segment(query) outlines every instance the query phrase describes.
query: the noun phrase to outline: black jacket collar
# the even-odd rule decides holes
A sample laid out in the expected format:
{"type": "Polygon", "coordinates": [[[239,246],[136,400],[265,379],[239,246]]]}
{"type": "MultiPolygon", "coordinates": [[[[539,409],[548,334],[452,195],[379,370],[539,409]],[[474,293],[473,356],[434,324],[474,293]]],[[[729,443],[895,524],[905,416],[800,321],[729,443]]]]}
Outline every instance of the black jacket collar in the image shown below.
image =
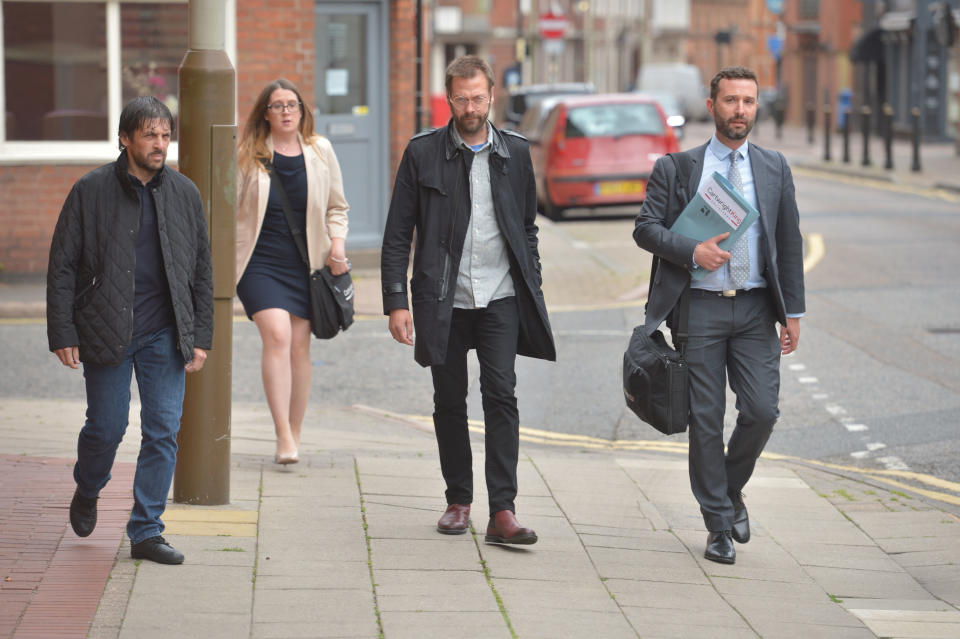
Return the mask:
{"type": "MultiPolygon", "coordinates": [[[[487,123],[492,132],[492,138],[491,153],[498,155],[505,159],[510,157],[509,151],[503,137],[503,133],[496,128],[488,119],[487,123]]],[[[456,135],[454,135],[454,121],[452,117],[448,123],[443,132],[445,139],[444,145],[446,150],[446,160],[452,159],[457,149],[456,135]]]]}

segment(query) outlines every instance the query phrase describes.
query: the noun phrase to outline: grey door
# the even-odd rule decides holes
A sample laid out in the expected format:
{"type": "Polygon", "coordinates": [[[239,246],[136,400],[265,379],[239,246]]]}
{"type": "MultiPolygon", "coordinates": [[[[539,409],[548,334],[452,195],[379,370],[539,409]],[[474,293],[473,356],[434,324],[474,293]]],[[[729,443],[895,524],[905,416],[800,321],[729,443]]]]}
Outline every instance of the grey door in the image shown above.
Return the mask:
{"type": "Polygon", "coordinates": [[[350,229],[347,242],[349,247],[363,248],[378,247],[381,242],[387,207],[388,124],[386,75],[384,7],[380,0],[369,2],[325,2],[318,0],[316,5],[315,48],[315,115],[316,131],[331,140],[342,169],[346,197],[350,205],[350,229]]]}

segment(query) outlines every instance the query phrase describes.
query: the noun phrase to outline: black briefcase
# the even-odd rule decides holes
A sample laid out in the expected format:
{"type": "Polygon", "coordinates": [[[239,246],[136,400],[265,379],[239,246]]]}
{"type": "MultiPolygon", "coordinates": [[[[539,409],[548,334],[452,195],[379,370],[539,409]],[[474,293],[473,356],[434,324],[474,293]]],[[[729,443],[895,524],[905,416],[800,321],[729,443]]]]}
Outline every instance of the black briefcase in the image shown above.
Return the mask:
{"type": "MultiPolygon", "coordinates": [[[[635,328],[623,358],[623,390],[627,406],[642,420],[667,435],[685,432],[689,421],[689,392],[688,369],[684,356],[688,335],[688,323],[690,299],[689,285],[681,295],[676,312],[676,329],[673,338],[678,350],[671,347],[660,330],[654,331],[652,335],[647,335],[643,324],[635,328]]],[[[658,266],[655,262],[652,272],[656,272],[658,266]]]]}
{"type": "Polygon", "coordinates": [[[689,417],[689,403],[688,370],[682,354],[668,345],[662,332],[658,330],[648,337],[642,325],[635,328],[623,359],[623,390],[627,406],[642,420],[664,434],[669,435],[686,431],[689,417]]]}

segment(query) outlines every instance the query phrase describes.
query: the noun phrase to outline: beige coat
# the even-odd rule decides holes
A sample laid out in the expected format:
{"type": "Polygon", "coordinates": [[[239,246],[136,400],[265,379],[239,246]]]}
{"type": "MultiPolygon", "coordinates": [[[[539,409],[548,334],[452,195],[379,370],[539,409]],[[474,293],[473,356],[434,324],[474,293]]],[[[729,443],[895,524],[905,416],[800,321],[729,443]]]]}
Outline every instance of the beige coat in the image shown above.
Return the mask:
{"type": "MultiPolygon", "coordinates": [[[[344,194],[340,167],[331,144],[326,138],[317,137],[312,145],[307,145],[300,136],[305,162],[307,184],[306,239],[311,271],[321,269],[327,260],[331,250],[331,238],[346,238],[348,230],[348,204],[344,194]]],[[[247,171],[241,170],[238,177],[236,282],[239,282],[255,248],[265,215],[270,188],[270,176],[259,164],[247,171]]],[[[266,141],[272,155],[273,147],[272,137],[266,141]]]]}

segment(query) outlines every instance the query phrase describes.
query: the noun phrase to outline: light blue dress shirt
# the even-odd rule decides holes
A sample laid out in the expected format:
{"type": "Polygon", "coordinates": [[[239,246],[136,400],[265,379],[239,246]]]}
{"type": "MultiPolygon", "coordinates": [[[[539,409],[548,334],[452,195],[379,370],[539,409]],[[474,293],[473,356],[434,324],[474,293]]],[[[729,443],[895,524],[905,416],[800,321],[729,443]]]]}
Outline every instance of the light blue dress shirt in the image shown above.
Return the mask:
{"type": "Polygon", "coordinates": [[[463,247],[453,302],[454,308],[467,309],[486,308],[491,302],[515,295],[505,240],[499,228],[493,203],[489,165],[489,157],[493,141],[493,129],[487,125],[487,140],[482,144],[473,146],[467,145],[454,127],[454,139],[459,147],[474,154],[469,177],[471,212],[463,247]]]}
{"type": "MultiPolygon", "coordinates": [[[[731,154],[735,152],[741,155],[737,163],[742,179],[742,195],[753,207],[759,210],[757,197],[749,154],[749,143],[745,140],[741,146],[734,151],[719,141],[715,133],[708,145],[704,158],[703,170],[698,188],[698,192],[704,183],[715,171],[727,178],[729,171],[731,154]]],[[[747,289],[765,287],[766,283],[762,275],[765,265],[760,245],[761,235],[761,224],[759,220],[748,228],[744,236],[747,242],[750,267],[749,275],[743,287],[747,289]]],[[[699,280],[691,280],[691,287],[713,291],[720,291],[734,288],[728,263],[699,280]]]]}

